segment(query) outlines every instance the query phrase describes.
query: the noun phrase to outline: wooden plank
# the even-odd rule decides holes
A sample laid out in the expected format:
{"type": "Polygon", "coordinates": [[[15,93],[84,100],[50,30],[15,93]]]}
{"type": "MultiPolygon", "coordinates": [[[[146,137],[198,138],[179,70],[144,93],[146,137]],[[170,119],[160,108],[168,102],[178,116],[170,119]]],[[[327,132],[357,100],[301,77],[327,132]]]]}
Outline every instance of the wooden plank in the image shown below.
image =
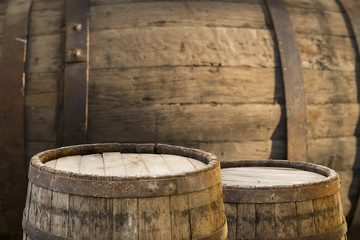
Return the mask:
{"type": "Polygon", "coordinates": [[[107,152],[102,154],[104,162],[104,170],[105,176],[120,176],[118,177],[126,176],[126,173],[122,157],[121,158],[121,153],[117,152],[107,152]]]}
{"type": "Polygon", "coordinates": [[[256,211],[255,204],[239,203],[241,204],[237,204],[237,227],[236,231],[237,233],[237,237],[239,238],[243,237],[244,238],[255,238],[256,230],[256,211]]]}
{"type": "Polygon", "coordinates": [[[69,223],[68,217],[69,211],[69,194],[66,194],[57,192],[53,192],[52,200],[51,219],[51,232],[56,235],[59,236],[67,236],[68,227],[69,223]]]}
{"type": "Polygon", "coordinates": [[[302,201],[296,202],[297,225],[297,228],[299,232],[299,236],[310,236],[315,234],[314,213],[313,204],[312,200],[308,200],[310,201],[302,201]]]}
{"type": "Polygon", "coordinates": [[[79,155],[75,155],[77,156],[70,156],[59,158],[56,165],[56,169],[59,170],[68,171],[78,173],[80,172],[81,168],[80,169],[81,163],[81,158],[83,158],[79,155]]]}
{"type": "Polygon", "coordinates": [[[31,192],[31,196],[29,206],[29,217],[28,219],[31,224],[35,225],[36,223],[37,214],[38,210],[38,202],[39,192],[39,188],[37,185],[33,184],[32,183],[31,192]]]}
{"type": "Polygon", "coordinates": [[[44,0],[33,0],[32,10],[35,11],[42,11],[54,9],[63,9],[65,6],[65,0],[54,0],[50,1],[44,0]]]}
{"type": "Polygon", "coordinates": [[[264,5],[260,4],[250,4],[235,2],[229,2],[225,4],[222,2],[200,2],[196,1],[178,2],[146,2],[128,3],[113,5],[96,5],[91,8],[91,23],[90,21],[91,30],[126,28],[139,28],[152,26],[171,27],[187,26],[196,27],[204,26],[211,27],[224,27],[267,28],[266,19],[264,13],[264,5]]]}
{"type": "Polygon", "coordinates": [[[314,216],[315,231],[316,233],[320,233],[328,231],[333,229],[337,227],[336,210],[338,210],[334,208],[334,198],[333,196],[329,196],[319,199],[317,199],[313,200],[314,213],[315,217],[314,216]]]}
{"type": "Polygon", "coordinates": [[[113,199],[113,239],[121,239],[138,240],[139,229],[138,200],[133,198],[129,199],[123,199],[117,198],[119,199],[113,199]]]}
{"type": "Polygon", "coordinates": [[[161,156],[164,160],[165,163],[171,174],[176,174],[194,171],[196,169],[195,168],[187,158],[180,156],[175,155],[161,154],[161,156]]]}
{"type": "Polygon", "coordinates": [[[352,136],[350,137],[321,138],[313,139],[309,139],[308,144],[308,158],[310,162],[312,162],[329,167],[337,171],[347,171],[352,169],[356,170],[360,170],[360,162],[356,160],[357,153],[359,149],[357,137],[352,136]]]}
{"type": "Polygon", "coordinates": [[[256,224],[255,231],[255,237],[258,238],[276,238],[275,214],[275,205],[273,204],[255,204],[256,216],[255,220],[256,224]]]}
{"type": "Polygon", "coordinates": [[[115,141],[132,141],[136,142],[140,139],[144,142],[148,141],[151,142],[155,139],[160,142],[203,141],[237,141],[244,140],[248,141],[255,140],[285,139],[285,118],[283,105],[273,104],[242,104],[238,105],[226,104],[205,104],[163,105],[128,107],[115,104],[104,105],[100,103],[95,105],[89,102],[89,127],[88,140],[92,142],[115,141]],[[117,112],[112,110],[117,108],[117,112]]]}
{"type": "Polygon", "coordinates": [[[171,231],[171,239],[191,239],[191,228],[189,220],[190,215],[188,198],[186,194],[184,195],[171,195],[170,198],[170,206],[171,212],[170,210],[171,231]]]}
{"type": "Polygon", "coordinates": [[[198,170],[203,168],[207,166],[207,164],[199,160],[198,160],[191,158],[187,158],[189,162],[193,165],[195,169],[199,169],[198,170]]]}
{"type": "Polygon", "coordinates": [[[212,214],[213,214],[215,222],[215,226],[216,230],[219,230],[223,226],[226,221],[225,211],[223,201],[222,188],[222,184],[218,184],[214,186],[209,188],[210,201],[212,214]]]}
{"type": "Polygon", "coordinates": [[[127,176],[149,176],[149,172],[141,158],[139,154],[122,154],[122,157],[125,169],[127,176]]]}
{"type": "Polygon", "coordinates": [[[41,188],[39,188],[38,202],[37,207],[37,212],[35,226],[40,229],[46,232],[50,232],[51,223],[51,219],[52,199],[52,191],[47,189],[41,188]]]}
{"type": "Polygon", "coordinates": [[[27,86],[25,90],[25,107],[52,107],[60,105],[58,101],[59,95],[59,87],[61,80],[61,73],[38,73],[34,74],[30,74],[27,78],[27,86]]]}
{"type": "Polygon", "coordinates": [[[350,103],[358,103],[357,89],[356,80],[356,71],[344,71],[322,70],[303,69],[304,78],[304,82],[306,93],[307,103],[312,105],[323,104],[350,103]]]}
{"type": "Polygon", "coordinates": [[[31,200],[32,190],[32,184],[29,180],[27,190],[26,200],[26,204],[25,206],[24,215],[26,220],[29,220],[29,212],[31,200]]]}
{"type": "Polygon", "coordinates": [[[170,203],[169,196],[161,196],[163,197],[143,198],[139,198],[138,201],[139,201],[138,205],[139,209],[139,239],[171,239],[171,233],[170,210],[170,203]]]}
{"type": "Polygon", "coordinates": [[[43,164],[46,166],[50,168],[54,168],[55,169],[56,168],[57,158],[56,160],[52,160],[45,163],[43,164]]]}
{"type": "Polygon", "coordinates": [[[190,210],[190,216],[191,228],[192,238],[198,238],[209,235],[217,230],[214,217],[211,213],[210,194],[208,189],[188,194],[190,210]]]}
{"type": "Polygon", "coordinates": [[[59,112],[56,107],[50,106],[52,107],[25,107],[25,116],[27,120],[25,124],[25,132],[28,141],[33,142],[56,142],[56,136],[57,132],[56,128],[58,125],[58,121],[56,118],[59,112]]]}
{"type": "Polygon", "coordinates": [[[58,34],[62,32],[62,24],[64,12],[64,8],[59,8],[57,9],[51,9],[39,11],[32,11],[31,15],[30,16],[30,30],[29,32],[30,36],[45,35],[58,34]]]}
{"type": "Polygon", "coordinates": [[[299,0],[295,1],[291,0],[284,0],[284,1],[288,7],[304,8],[308,9],[327,10],[332,11],[339,12],[341,11],[337,2],[336,1],[322,0],[299,0]]]}
{"type": "Polygon", "coordinates": [[[353,136],[355,132],[359,117],[359,104],[328,104],[324,105],[307,105],[308,123],[308,137],[334,137],[353,136]]]}
{"type": "Polygon", "coordinates": [[[302,34],[298,33],[296,36],[297,43],[299,48],[302,62],[302,67],[305,69],[328,70],[352,71],[356,71],[355,65],[357,61],[351,38],[347,37],[334,36],[314,34],[302,34]],[[317,47],[321,45],[321,48],[317,47]]]}
{"type": "Polygon", "coordinates": [[[168,167],[164,159],[158,154],[140,154],[140,156],[142,159],[151,176],[156,176],[171,175],[171,172],[168,167]]]}
{"type": "Polygon", "coordinates": [[[90,222],[91,226],[90,228],[89,237],[93,239],[113,239],[113,215],[112,208],[113,210],[112,201],[114,199],[100,198],[91,198],[90,205],[90,222]]]}
{"type": "MultiPolygon", "coordinates": [[[[222,103],[265,103],[284,102],[283,84],[280,78],[280,70],[277,68],[252,68],[230,67],[225,68],[217,67],[156,67],[152,68],[141,68],[94,70],[90,70],[89,98],[100,104],[112,104],[120,98],[122,105],[129,105],[136,104],[147,105],[156,103],[160,104],[189,103],[209,103],[213,102],[222,103]]],[[[42,91],[52,91],[50,89],[42,91]]],[[[333,91],[336,89],[331,89],[328,91],[333,91]]],[[[317,75],[312,78],[317,78],[317,75]]]]}
{"type": "Polygon", "coordinates": [[[313,33],[331,35],[341,36],[348,37],[349,33],[343,14],[341,12],[327,11],[324,9],[311,10],[306,8],[298,8],[288,7],[289,16],[296,32],[303,33],[313,33]]]}
{"type": "Polygon", "coordinates": [[[298,230],[297,227],[297,217],[296,206],[295,202],[291,202],[287,203],[276,203],[275,206],[275,218],[276,224],[275,222],[276,230],[276,237],[278,238],[295,237],[299,236],[298,230]]]}
{"type": "Polygon", "coordinates": [[[32,73],[55,72],[63,72],[64,61],[62,39],[62,34],[54,34],[52,35],[46,35],[29,37],[28,42],[28,64],[27,73],[32,73]]]}
{"type": "Polygon", "coordinates": [[[80,173],[87,174],[91,174],[104,176],[105,175],[104,170],[104,162],[101,154],[94,154],[90,155],[85,155],[81,156],[80,165],[80,173]]]}
{"type": "Polygon", "coordinates": [[[237,209],[237,204],[224,203],[226,217],[227,221],[228,229],[228,238],[229,238],[233,239],[237,237],[237,214],[238,216],[237,209]]]}
{"type": "Polygon", "coordinates": [[[244,160],[251,159],[255,160],[272,159],[286,159],[286,140],[278,140],[256,141],[248,141],[244,140],[239,142],[235,141],[231,142],[204,142],[194,143],[186,142],[181,145],[188,145],[213,153],[222,161],[227,161],[244,160]]]}
{"type": "Polygon", "coordinates": [[[92,69],[139,67],[170,66],[233,66],[256,67],[272,67],[279,66],[276,54],[273,49],[272,33],[268,30],[260,29],[236,28],[180,27],[175,31],[170,27],[158,28],[160,27],[149,27],[142,29],[121,29],[94,31],[90,32],[90,66],[92,69]],[[258,39],[264,39],[264,41],[258,41],[258,39]]]}
{"type": "MultiPolygon", "coordinates": [[[[91,4],[92,6],[99,5],[105,5],[120,4],[133,2],[133,0],[91,0],[91,4]]],[[[261,4],[262,4],[262,1],[258,0],[237,0],[236,2],[246,3],[261,4]]],[[[218,1],[216,0],[198,0],[201,2],[206,2],[204,3],[218,1]]],[[[154,2],[154,0],[137,0],[137,2],[154,2]]],[[[233,2],[233,0],[223,0],[223,2],[233,2]]]]}
{"type": "Polygon", "coordinates": [[[92,225],[91,220],[89,215],[91,211],[90,206],[91,202],[91,198],[87,197],[80,196],[74,195],[69,195],[69,220],[68,224],[67,237],[78,239],[83,239],[90,238],[89,234],[91,231],[92,225]]]}

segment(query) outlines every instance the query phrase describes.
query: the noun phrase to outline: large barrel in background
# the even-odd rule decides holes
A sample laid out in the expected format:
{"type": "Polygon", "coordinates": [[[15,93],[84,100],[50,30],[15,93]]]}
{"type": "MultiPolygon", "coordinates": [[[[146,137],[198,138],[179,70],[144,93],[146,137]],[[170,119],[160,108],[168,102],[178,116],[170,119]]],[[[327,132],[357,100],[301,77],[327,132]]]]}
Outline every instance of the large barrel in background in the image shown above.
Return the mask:
{"type": "MultiPolygon", "coordinates": [[[[160,1],[90,0],[89,45],[89,89],[87,141],[91,143],[98,142],[161,142],[199,148],[214,153],[223,161],[247,159],[286,159],[287,150],[286,135],[286,116],[283,83],[278,47],[269,13],[264,1],[259,0],[219,1],[160,1]]],[[[295,31],[296,42],[299,48],[305,85],[307,116],[307,161],[331,167],[338,172],[342,181],[341,195],[345,215],[350,219],[354,210],[359,192],[360,180],[358,132],[357,127],[359,120],[359,57],[348,17],[337,0],[285,0],[285,4],[295,31]]],[[[63,131],[65,44],[66,27],[65,0],[34,0],[29,14],[30,18],[25,83],[25,121],[26,153],[28,161],[36,152],[61,146],[63,131]]],[[[0,4],[0,32],[6,10],[6,1],[0,4]]]]}

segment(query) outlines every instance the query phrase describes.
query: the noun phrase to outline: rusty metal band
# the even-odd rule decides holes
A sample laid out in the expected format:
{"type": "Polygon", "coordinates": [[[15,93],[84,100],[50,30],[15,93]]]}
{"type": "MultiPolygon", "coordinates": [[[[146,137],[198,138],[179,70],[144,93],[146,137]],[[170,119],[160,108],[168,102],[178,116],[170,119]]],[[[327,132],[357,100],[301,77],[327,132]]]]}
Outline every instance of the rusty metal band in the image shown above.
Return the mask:
{"type": "MultiPolygon", "coordinates": [[[[357,55],[359,60],[360,58],[360,2],[355,0],[339,0],[340,3],[345,11],[346,14],[351,26],[353,35],[354,35],[357,48],[357,55]]],[[[360,230],[359,232],[360,224],[360,194],[359,194],[357,202],[355,211],[353,216],[349,233],[349,238],[352,239],[360,239],[360,230]]]]}
{"type": "Polygon", "coordinates": [[[227,239],[227,235],[228,231],[227,221],[225,219],[225,222],[223,226],[215,232],[210,235],[205,237],[196,238],[193,240],[223,240],[227,239]]]}
{"type": "MultiPolygon", "coordinates": [[[[343,223],[343,224],[336,228],[332,230],[329,230],[323,233],[316,234],[308,236],[291,237],[279,238],[265,238],[268,240],[335,240],[342,239],[340,238],[346,236],[347,228],[346,222],[343,223]]],[[[228,240],[244,240],[248,239],[250,240],[250,238],[228,238],[228,240]]],[[[263,238],[251,238],[251,240],[263,240],[263,238]]]]}
{"type": "Polygon", "coordinates": [[[285,5],[283,0],[266,0],[267,5],[272,21],[274,28],[279,50],[281,63],[282,73],[284,82],[285,98],[287,122],[287,158],[292,161],[306,161],[307,157],[307,121],[306,102],[304,84],[302,71],[302,67],[299,50],[296,43],[295,34],[285,5]]]}
{"type": "Polygon", "coordinates": [[[221,183],[221,178],[220,165],[208,171],[202,172],[188,176],[179,177],[157,178],[125,180],[108,180],[86,179],[75,177],[59,175],[55,174],[35,168],[31,165],[29,169],[29,181],[38,186],[44,188],[58,192],[77,195],[94,197],[113,198],[151,197],[190,193],[203,190],[221,183]]]}
{"type": "Polygon", "coordinates": [[[3,211],[10,234],[18,237],[21,232],[21,222],[22,210],[25,202],[26,186],[26,174],[25,151],[24,128],[24,99],[25,77],[25,68],[27,37],[28,33],[29,14],[31,5],[31,0],[14,0],[8,2],[3,31],[2,35],[2,55],[0,61],[0,144],[0,153],[1,157],[0,166],[1,171],[0,180],[2,184],[0,197],[3,211]]]}
{"type": "Polygon", "coordinates": [[[63,145],[71,145],[83,143],[86,143],[87,135],[88,107],[88,61],[89,55],[88,50],[89,46],[89,0],[66,0],[66,33],[65,56],[64,100],[63,125],[63,145]]]}
{"type": "MultiPolygon", "coordinates": [[[[32,239],[41,240],[71,240],[72,238],[63,237],[54,235],[54,234],[44,231],[38,228],[32,224],[24,217],[22,223],[23,229],[27,236],[28,236],[32,239]]],[[[212,234],[208,236],[194,239],[195,240],[225,240],[227,235],[227,222],[225,221],[224,225],[218,230],[212,234]]]]}
{"type": "Polygon", "coordinates": [[[32,239],[37,240],[68,240],[71,238],[57,236],[49,232],[44,231],[38,228],[32,224],[24,217],[22,223],[23,230],[26,235],[32,239]]]}

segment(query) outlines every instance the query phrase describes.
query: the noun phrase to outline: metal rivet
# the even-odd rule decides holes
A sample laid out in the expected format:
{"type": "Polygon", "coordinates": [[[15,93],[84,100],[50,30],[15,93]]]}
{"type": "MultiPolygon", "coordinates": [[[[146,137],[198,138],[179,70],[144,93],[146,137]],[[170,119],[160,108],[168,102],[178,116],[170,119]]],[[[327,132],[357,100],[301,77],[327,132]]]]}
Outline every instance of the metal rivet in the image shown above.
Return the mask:
{"type": "Polygon", "coordinates": [[[81,49],[74,49],[76,50],[72,51],[72,53],[74,57],[77,57],[81,56],[81,49]]]}
{"type": "Polygon", "coordinates": [[[82,25],[78,23],[73,25],[73,29],[77,31],[81,31],[82,27],[82,25]]]}
{"type": "Polygon", "coordinates": [[[157,189],[158,188],[154,185],[152,185],[148,187],[148,190],[152,193],[154,193],[157,189]]]}
{"type": "Polygon", "coordinates": [[[170,183],[168,187],[168,190],[171,192],[175,190],[175,185],[172,183],[170,183]]]}

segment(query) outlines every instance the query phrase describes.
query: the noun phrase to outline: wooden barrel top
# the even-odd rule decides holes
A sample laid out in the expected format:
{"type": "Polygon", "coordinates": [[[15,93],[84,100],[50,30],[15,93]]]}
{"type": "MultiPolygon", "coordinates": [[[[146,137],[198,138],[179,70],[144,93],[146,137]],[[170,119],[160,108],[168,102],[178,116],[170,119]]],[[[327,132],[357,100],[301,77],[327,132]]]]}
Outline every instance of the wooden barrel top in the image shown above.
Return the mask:
{"type": "Polygon", "coordinates": [[[259,187],[282,186],[292,186],[296,184],[314,183],[325,179],[326,177],[318,173],[311,172],[299,169],[292,168],[278,167],[237,167],[232,168],[228,168],[222,169],[222,184],[225,186],[251,187],[259,187]]]}
{"type": "Polygon", "coordinates": [[[277,160],[243,160],[245,161],[222,162],[221,165],[224,202],[231,203],[269,203],[284,202],[303,201],[320,198],[336,194],[340,188],[340,181],[336,172],[329,168],[319,165],[303,162],[296,162],[277,160]]]}
{"type": "Polygon", "coordinates": [[[170,154],[125,153],[115,152],[105,152],[105,153],[85,155],[77,155],[64,157],[49,161],[45,163],[45,166],[58,170],[67,171],[74,173],[90,174],[104,176],[112,176],[123,177],[134,176],[149,177],[154,176],[159,177],[187,173],[205,168],[207,164],[193,158],[189,158],[170,154]]]}
{"type": "Polygon", "coordinates": [[[221,176],[220,165],[215,155],[200,150],[163,144],[138,144],[111,143],[107,144],[92,144],[72,146],[49,150],[38,154],[32,158],[29,169],[29,181],[41,187],[64,193],[86,196],[110,198],[148,197],[183,194],[202,190],[221,183],[221,176]]]}

